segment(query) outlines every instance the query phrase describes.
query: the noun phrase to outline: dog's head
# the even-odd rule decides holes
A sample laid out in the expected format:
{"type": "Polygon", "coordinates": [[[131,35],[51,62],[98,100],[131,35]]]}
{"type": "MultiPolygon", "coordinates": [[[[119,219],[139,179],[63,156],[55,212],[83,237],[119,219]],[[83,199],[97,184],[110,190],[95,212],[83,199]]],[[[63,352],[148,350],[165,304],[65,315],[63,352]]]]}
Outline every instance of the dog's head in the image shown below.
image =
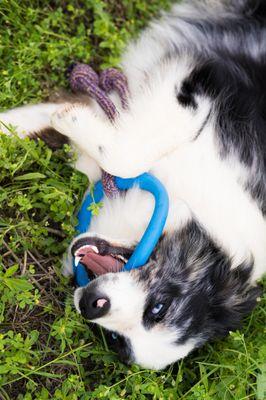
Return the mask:
{"type": "MultiPolygon", "coordinates": [[[[252,263],[243,264],[232,270],[230,260],[222,250],[218,248],[196,222],[191,222],[179,231],[162,237],[148,264],[130,272],[107,273],[92,281],[87,287],[77,289],[75,293],[75,304],[78,311],[86,318],[106,328],[109,342],[118,353],[122,361],[128,363],[135,362],[147,368],[160,369],[181,358],[210,339],[224,335],[240,326],[241,320],[255,305],[260,291],[249,283],[252,270],[252,263]]],[[[119,248],[98,239],[82,237],[82,243],[76,242],[73,249],[75,254],[80,246],[91,248],[98,253],[93,262],[103,266],[108,260],[119,268],[116,262],[120,263],[129,256],[132,249],[119,248]],[[99,261],[102,252],[105,261],[99,261]],[[111,261],[111,256],[117,261],[111,261]]]]}

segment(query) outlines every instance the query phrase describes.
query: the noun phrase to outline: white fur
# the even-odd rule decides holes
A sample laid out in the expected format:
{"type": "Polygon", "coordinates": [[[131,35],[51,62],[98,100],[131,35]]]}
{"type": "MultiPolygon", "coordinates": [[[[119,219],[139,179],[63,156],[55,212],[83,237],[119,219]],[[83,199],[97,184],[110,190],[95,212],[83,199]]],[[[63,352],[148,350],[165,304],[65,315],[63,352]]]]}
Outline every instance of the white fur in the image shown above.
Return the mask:
{"type": "Polygon", "coordinates": [[[141,327],[131,331],[129,337],[134,350],[135,362],[145,368],[156,369],[156,370],[161,369],[170,364],[188,355],[193,349],[195,347],[196,341],[192,339],[187,340],[184,344],[176,344],[174,343],[178,336],[178,332],[176,330],[169,333],[169,329],[157,326],[148,331],[141,327]]]}
{"type": "Polygon", "coordinates": [[[52,103],[41,103],[43,104],[29,105],[10,110],[4,113],[0,113],[0,129],[5,133],[9,134],[9,130],[5,127],[11,125],[21,137],[25,137],[30,133],[38,132],[41,130],[50,126],[50,118],[52,113],[56,112],[57,109],[60,108],[60,104],[52,103]]]}
{"type": "Polygon", "coordinates": [[[74,145],[73,147],[77,154],[77,158],[74,167],[78,170],[82,172],[86,175],[88,176],[89,180],[93,182],[99,180],[101,177],[101,170],[99,166],[95,160],[87,154],[82,151],[79,147],[74,145]]]}
{"type": "Polygon", "coordinates": [[[53,127],[70,138],[87,152],[91,157],[95,159],[102,168],[113,175],[124,177],[133,177],[151,169],[157,161],[186,142],[192,140],[201,127],[210,110],[210,104],[207,98],[200,98],[201,106],[199,112],[185,108],[177,103],[175,90],[190,71],[189,61],[185,60],[184,63],[165,65],[156,73],[146,91],[130,104],[130,113],[123,113],[114,125],[101,119],[91,111],[90,107],[82,106],[67,106],[53,115],[51,122],[53,127]]]}
{"type": "Polygon", "coordinates": [[[114,330],[122,334],[126,334],[136,327],[136,325],[141,325],[141,322],[146,295],[141,285],[138,285],[129,273],[111,273],[99,278],[99,283],[100,291],[111,300],[111,308],[107,315],[103,316],[102,318],[96,319],[94,321],[110,330],[114,330]]]}
{"type": "Polygon", "coordinates": [[[82,293],[84,289],[81,287],[79,288],[77,288],[74,293],[74,303],[75,307],[79,314],[80,312],[81,314],[80,310],[79,303],[82,296],[82,293]]]}

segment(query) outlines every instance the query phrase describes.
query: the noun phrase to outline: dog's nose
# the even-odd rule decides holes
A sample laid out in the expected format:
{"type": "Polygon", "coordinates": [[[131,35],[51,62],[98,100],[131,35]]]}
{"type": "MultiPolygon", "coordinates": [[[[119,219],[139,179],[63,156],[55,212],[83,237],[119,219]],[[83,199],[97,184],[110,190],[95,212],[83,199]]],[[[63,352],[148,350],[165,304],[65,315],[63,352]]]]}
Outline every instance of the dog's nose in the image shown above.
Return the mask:
{"type": "Polygon", "coordinates": [[[79,302],[79,308],[81,313],[83,317],[89,320],[93,320],[102,317],[107,314],[110,308],[110,301],[107,297],[103,295],[93,288],[86,288],[83,292],[79,302]]]}

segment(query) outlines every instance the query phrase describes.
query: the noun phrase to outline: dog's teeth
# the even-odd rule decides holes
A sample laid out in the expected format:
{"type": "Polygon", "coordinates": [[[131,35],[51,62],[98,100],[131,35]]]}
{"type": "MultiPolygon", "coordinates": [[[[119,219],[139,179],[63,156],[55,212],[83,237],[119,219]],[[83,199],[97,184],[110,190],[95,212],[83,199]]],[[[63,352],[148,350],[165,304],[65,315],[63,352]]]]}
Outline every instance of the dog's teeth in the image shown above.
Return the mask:
{"type": "Polygon", "coordinates": [[[97,254],[99,253],[99,251],[97,247],[93,245],[84,245],[86,246],[82,246],[78,251],[77,250],[74,256],[74,261],[75,266],[76,268],[82,258],[88,253],[88,249],[97,254]],[[87,248],[87,252],[86,250],[87,248]],[[82,251],[82,255],[81,253],[82,251]]]}
{"type": "Polygon", "coordinates": [[[82,257],[78,256],[76,256],[74,261],[75,267],[77,267],[82,257]]]}
{"type": "Polygon", "coordinates": [[[128,261],[128,260],[121,255],[116,255],[116,257],[125,263],[128,261]]]}
{"type": "Polygon", "coordinates": [[[95,246],[93,245],[89,247],[94,251],[94,252],[98,254],[99,252],[98,248],[95,246]]]}

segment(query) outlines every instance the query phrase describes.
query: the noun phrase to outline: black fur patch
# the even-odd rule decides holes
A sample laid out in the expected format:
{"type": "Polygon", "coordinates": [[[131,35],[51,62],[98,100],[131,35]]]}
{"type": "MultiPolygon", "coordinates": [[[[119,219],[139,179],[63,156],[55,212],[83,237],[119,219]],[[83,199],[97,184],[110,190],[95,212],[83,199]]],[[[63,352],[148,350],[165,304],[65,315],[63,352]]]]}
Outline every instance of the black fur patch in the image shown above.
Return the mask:
{"type": "Polygon", "coordinates": [[[194,86],[192,81],[190,80],[185,80],[183,83],[181,88],[179,92],[177,93],[176,94],[177,99],[180,104],[186,107],[190,107],[194,109],[195,111],[197,108],[197,104],[195,98],[195,86],[194,86]]]}
{"type": "Polygon", "coordinates": [[[131,364],[134,360],[134,353],[131,345],[130,340],[119,334],[115,332],[105,331],[105,336],[109,347],[118,354],[118,357],[120,361],[126,364],[131,364]]]}
{"type": "Polygon", "coordinates": [[[63,147],[64,144],[69,144],[69,138],[55,130],[55,129],[49,127],[37,132],[33,133],[29,136],[33,139],[37,139],[38,138],[44,141],[51,149],[55,150],[63,147]]]}

